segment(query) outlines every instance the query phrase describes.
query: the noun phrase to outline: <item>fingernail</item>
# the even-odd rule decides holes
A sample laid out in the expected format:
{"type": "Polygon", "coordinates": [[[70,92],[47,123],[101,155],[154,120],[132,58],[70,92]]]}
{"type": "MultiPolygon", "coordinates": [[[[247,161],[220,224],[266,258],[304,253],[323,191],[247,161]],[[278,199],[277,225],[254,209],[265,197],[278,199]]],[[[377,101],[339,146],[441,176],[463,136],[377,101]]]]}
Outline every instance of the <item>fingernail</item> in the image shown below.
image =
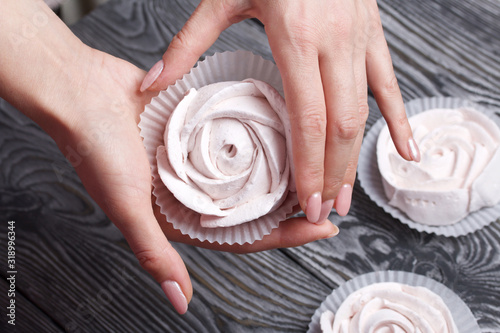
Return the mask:
{"type": "Polygon", "coordinates": [[[420,152],[418,147],[414,139],[412,138],[410,138],[408,142],[408,145],[410,153],[412,160],[416,162],[420,162],[420,152]]]}
{"type": "Polygon", "coordinates": [[[352,186],[349,184],[344,184],[341,188],[337,197],[335,201],[335,207],[338,214],[338,215],[342,216],[346,216],[348,213],[350,208],[352,196],[352,186]]]}
{"type": "Polygon", "coordinates": [[[330,214],[333,207],[334,202],[333,198],[332,200],[328,200],[322,203],[321,207],[320,216],[318,220],[317,224],[323,224],[330,214]]]}
{"type": "Polygon", "coordinates": [[[184,314],[187,312],[188,306],[187,300],[178,283],[174,281],[165,281],[161,283],[161,287],[167,297],[176,310],[180,314],[184,314]]]}
{"type": "Polygon", "coordinates": [[[337,226],[333,225],[334,227],[334,231],[325,237],[323,238],[326,239],[331,238],[337,236],[339,233],[339,228],[337,226]]]}
{"type": "Polygon", "coordinates": [[[322,207],[321,198],[321,194],[320,192],[316,192],[311,195],[307,201],[306,208],[306,216],[309,222],[313,223],[317,223],[319,220],[321,212],[322,207]]]}
{"type": "Polygon", "coordinates": [[[162,71],[164,66],[163,60],[160,60],[151,68],[143,80],[143,81],[141,85],[140,90],[142,92],[146,91],[156,80],[162,71]]]}

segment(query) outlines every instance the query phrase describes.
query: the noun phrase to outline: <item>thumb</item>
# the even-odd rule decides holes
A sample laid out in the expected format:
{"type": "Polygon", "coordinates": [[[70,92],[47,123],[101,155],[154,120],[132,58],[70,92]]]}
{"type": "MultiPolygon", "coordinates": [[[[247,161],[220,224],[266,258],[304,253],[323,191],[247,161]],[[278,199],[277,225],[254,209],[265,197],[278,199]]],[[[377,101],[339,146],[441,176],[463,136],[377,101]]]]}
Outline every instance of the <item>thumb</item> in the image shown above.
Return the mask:
{"type": "MultiPolygon", "coordinates": [[[[192,297],[193,292],[191,283],[188,272],[181,257],[168,241],[158,223],[154,215],[151,207],[149,207],[150,212],[145,218],[143,214],[140,216],[131,216],[121,221],[118,225],[142,267],[159,283],[167,297],[178,313],[183,314],[187,312],[188,304],[192,297]]],[[[137,209],[136,211],[146,211],[137,209]]]]}
{"type": "Polygon", "coordinates": [[[200,3],[183,27],[172,40],[162,58],[150,70],[145,77],[140,88],[141,92],[148,91],[158,91],[163,90],[190,71],[190,70],[203,54],[217,39],[221,33],[233,23],[242,19],[236,20],[231,19],[236,16],[219,2],[209,0],[205,0],[200,3]]]}

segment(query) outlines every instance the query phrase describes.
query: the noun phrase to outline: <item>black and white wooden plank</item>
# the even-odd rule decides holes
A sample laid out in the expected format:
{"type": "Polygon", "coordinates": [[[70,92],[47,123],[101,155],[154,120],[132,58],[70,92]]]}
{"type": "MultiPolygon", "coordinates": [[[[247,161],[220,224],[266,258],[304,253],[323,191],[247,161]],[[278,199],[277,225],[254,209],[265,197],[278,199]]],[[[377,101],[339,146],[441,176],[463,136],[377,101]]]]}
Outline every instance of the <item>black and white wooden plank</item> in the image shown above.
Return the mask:
{"type": "Polygon", "coordinates": [[[476,102],[500,106],[498,95],[500,88],[500,65],[498,58],[500,51],[500,26],[498,19],[500,12],[500,4],[496,1],[448,1],[401,2],[397,1],[379,2],[383,24],[392,55],[394,65],[405,100],[429,96],[452,96],[465,98],[476,102]]]}
{"type": "MultiPolygon", "coordinates": [[[[8,291],[17,289],[3,278],[0,282],[0,291],[2,296],[0,304],[2,309],[2,318],[0,321],[0,332],[11,332],[18,333],[29,332],[33,330],[33,328],[38,328],[37,332],[56,333],[64,332],[63,328],[53,321],[50,315],[45,313],[29,300],[25,298],[23,294],[16,290],[15,293],[15,297],[8,296],[8,291]],[[15,300],[14,307],[10,303],[11,299],[15,300]],[[6,308],[9,306],[14,309],[11,316],[11,310],[6,308]]],[[[4,267],[1,265],[2,271],[4,267]]],[[[4,248],[2,245],[2,251],[4,248]]]]}

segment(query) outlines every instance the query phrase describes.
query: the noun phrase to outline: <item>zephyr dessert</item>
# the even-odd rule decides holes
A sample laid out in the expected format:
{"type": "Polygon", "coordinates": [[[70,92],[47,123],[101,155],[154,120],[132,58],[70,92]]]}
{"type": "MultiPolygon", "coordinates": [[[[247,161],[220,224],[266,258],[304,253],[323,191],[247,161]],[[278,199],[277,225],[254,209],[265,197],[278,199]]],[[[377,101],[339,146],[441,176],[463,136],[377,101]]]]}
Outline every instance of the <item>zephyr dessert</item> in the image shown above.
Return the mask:
{"type": "Polygon", "coordinates": [[[441,297],[427,288],[419,286],[412,286],[395,282],[379,282],[366,286],[355,291],[346,298],[335,313],[329,310],[322,313],[320,319],[321,331],[325,333],[338,333],[387,332],[456,333],[458,330],[451,313],[441,297]]]}
{"type": "Polygon", "coordinates": [[[467,305],[458,295],[441,283],[423,275],[408,272],[387,270],[372,272],[359,275],[340,285],[332,291],[315,311],[310,323],[308,333],[332,332],[353,333],[375,332],[379,333],[392,332],[418,332],[422,333],[433,332],[446,333],[450,332],[471,333],[482,332],[476,319],[467,305]]]}
{"type": "Polygon", "coordinates": [[[199,223],[205,228],[228,227],[254,220],[271,212],[281,205],[289,190],[295,191],[291,169],[290,139],[290,126],[284,100],[275,89],[268,84],[258,80],[249,79],[242,81],[233,81],[210,84],[199,89],[191,88],[172,113],[164,132],[164,145],[157,147],[158,172],[163,182],[172,194],[183,204],[200,215],[199,223]]]}
{"type": "Polygon", "coordinates": [[[146,107],[139,125],[151,166],[153,178],[153,190],[157,205],[174,228],[196,240],[233,244],[251,243],[268,234],[293,212],[293,208],[297,203],[291,145],[291,129],[282,91],[281,77],[275,64],[247,51],[217,53],[198,63],[192,71],[160,94],[146,107]]]}
{"type": "Polygon", "coordinates": [[[422,159],[419,163],[407,161],[400,157],[395,148],[386,125],[380,133],[377,143],[377,159],[385,193],[391,205],[398,208],[407,214],[409,218],[418,223],[433,226],[451,225],[461,220],[470,213],[488,206],[493,206],[500,202],[500,129],[491,119],[475,109],[463,107],[454,109],[435,108],[415,115],[409,118],[415,140],[420,149],[422,159]]]}

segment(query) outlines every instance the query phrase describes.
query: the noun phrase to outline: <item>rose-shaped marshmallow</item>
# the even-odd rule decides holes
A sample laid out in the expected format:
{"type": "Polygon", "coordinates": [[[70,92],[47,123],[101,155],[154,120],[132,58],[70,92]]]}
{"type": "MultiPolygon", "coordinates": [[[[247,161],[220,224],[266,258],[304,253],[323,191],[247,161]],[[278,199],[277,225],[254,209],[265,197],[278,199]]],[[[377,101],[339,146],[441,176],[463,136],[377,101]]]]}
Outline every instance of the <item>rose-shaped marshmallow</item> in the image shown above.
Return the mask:
{"type": "Polygon", "coordinates": [[[321,314],[320,323],[321,328],[324,333],[339,333],[390,332],[451,333],[458,332],[450,311],[440,296],[424,287],[415,287],[393,282],[382,282],[373,284],[358,290],[349,295],[342,303],[334,315],[330,310],[321,314]]]}
{"type": "Polygon", "coordinates": [[[483,207],[494,205],[500,201],[500,130],[494,122],[479,111],[467,108],[458,109],[432,109],[413,116],[409,120],[413,130],[415,140],[420,148],[421,159],[419,163],[406,161],[399,156],[390,137],[387,125],[380,133],[377,144],[377,156],[379,169],[382,177],[385,192],[390,204],[404,211],[413,221],[429,225],[448,225],[458,222],[468,214],[483,207]]]}
{"type": "Polygon", "coordinates": [[[208,228],[233,226],[256,219],[273,211],[285,200],[289,191],[296,192],[293,179],[291,147],[291,130],[284,100],[280,94],[271,86],[261,81],[249,79],[241,82],[222,82],[208,85],[197,90],[192,88],[179,103],[170,117],[164,135],[164,145],[157,148],[158,172],[165,185],[182,204],[200,214],[200,225],[208,228]]]}

